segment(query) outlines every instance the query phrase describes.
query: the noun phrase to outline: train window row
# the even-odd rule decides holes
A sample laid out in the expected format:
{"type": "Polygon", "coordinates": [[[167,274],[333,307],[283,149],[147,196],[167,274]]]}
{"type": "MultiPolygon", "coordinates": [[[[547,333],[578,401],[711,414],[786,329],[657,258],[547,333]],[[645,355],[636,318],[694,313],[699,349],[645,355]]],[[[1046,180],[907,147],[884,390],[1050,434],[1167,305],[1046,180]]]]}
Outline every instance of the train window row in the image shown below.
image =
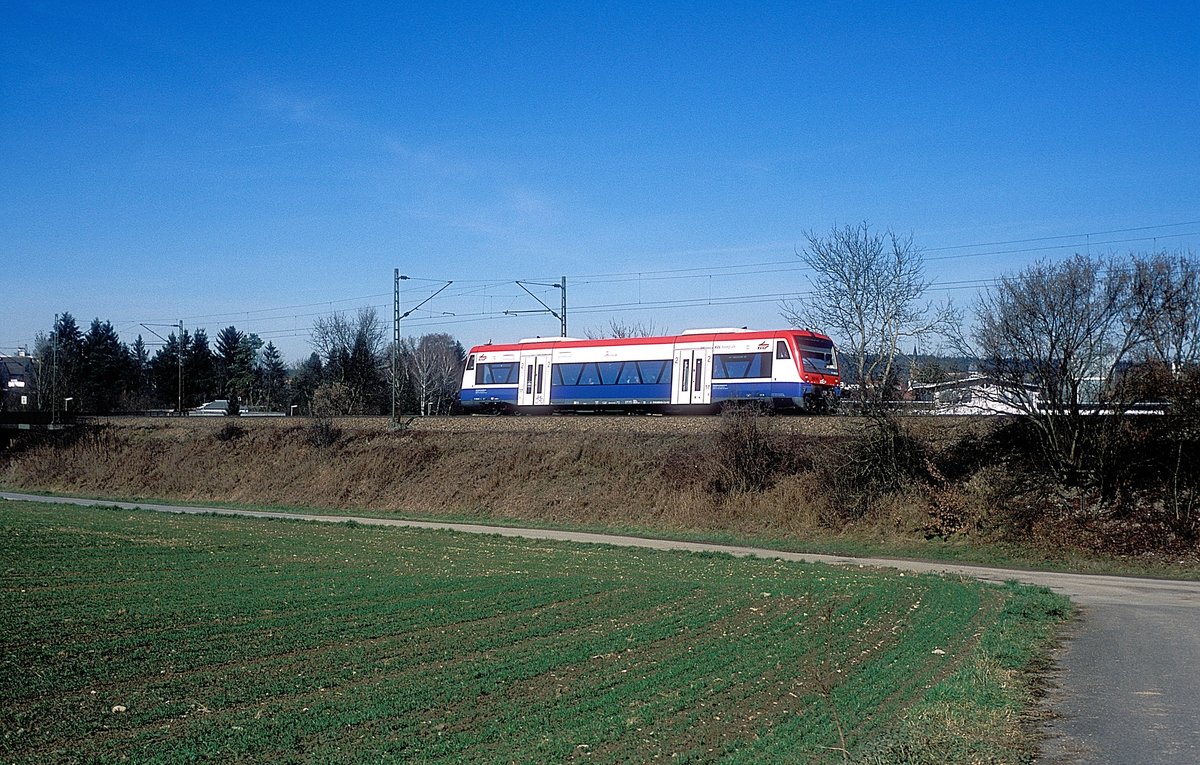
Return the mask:
{"type": "Polygon", "coordinates": [[[672,361],[668,360],[655,360],[651,361],[627,361],[574,363],[554,364],[553,369],[553,385],[622,385],[655,384],[670,381],[672,361]]]}

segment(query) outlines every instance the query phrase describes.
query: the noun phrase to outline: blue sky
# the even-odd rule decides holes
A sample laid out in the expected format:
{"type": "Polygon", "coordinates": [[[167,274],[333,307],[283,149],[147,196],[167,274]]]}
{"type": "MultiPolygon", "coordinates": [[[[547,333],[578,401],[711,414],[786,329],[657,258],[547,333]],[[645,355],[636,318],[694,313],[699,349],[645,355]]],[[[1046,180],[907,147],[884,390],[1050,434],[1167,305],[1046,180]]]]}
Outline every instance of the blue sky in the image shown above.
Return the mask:
{"type": "MultiPolygon", "coordinates": [[[[67,309],[84,325],[94,317],[112,320],[127,342],[143,331],[138,325],[177,322],[215,332],[230,323],[274,341],[291,361],[308,355],[307,332],[317,314],[373,304],[390,323],[393,267],[414,278],[403,283],[403,301],[412,307],[447,280],[456,282],[406,320],[404,334],[448,330],[466,343],[558,333],[551,315],[502,315],[540,307],[512,283],[517,279],[550,282],[567,275],[571,335],[618,320],[649,322],[668,332],[696,326],[779,326],[779,296],[808,287],[795,253],[807,231],[864,220],[910,234],[926,251],[937,294],[970,304],[977,284],[1035,261],[1085,250],[1122,253],[1159,247],[1200,249],[1200,13],[1192,3],[1105,4],[645,3],[357,3],[30,3],[17,0],[0,8],[0,249],[6,290],[0,309],[0,353],[29,342],[67,309]]],[[[554,288],[532,287],[551,306],[559,303],[554,288]]]]}

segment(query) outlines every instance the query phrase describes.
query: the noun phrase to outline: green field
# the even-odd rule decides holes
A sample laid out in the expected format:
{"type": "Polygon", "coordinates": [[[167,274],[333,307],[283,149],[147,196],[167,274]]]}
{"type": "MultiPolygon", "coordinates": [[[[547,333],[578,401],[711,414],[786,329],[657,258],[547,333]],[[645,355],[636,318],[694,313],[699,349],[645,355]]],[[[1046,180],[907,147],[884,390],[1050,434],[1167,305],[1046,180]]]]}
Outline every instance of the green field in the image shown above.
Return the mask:
{"type": "Polygon", "coordinates": [[[73,508],[10,501],[0,505],[4,552],[0,629],[0,760],[7,762],[314,762],[827,762],[859,762],[1023,762],[1031,755],[1029,674],[1069,606],[1045,590],[876,571],[680,553],[664,553],[413,530],[73,508]]]}

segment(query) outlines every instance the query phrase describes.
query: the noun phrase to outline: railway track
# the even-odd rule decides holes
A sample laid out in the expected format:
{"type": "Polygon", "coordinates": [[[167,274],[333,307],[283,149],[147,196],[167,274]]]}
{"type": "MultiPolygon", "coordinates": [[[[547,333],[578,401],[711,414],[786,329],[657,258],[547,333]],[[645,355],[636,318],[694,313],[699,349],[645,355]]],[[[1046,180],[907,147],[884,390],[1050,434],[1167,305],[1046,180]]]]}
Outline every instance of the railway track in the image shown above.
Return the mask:
{"type": "MultiPolygon", "coordinates": [[[[722,416],[600,414],[540,416],[476,416],[404,417],[399,419],[399,427],[407,431],[452,434],[490,433],[567,434],[640,433],[659,435],[717,433],[724,423],[722,416]]],[[[272,428],[291,429],[308,426],[313,420],[307,417],[229,419],[220,417],[192,418],[155,418],[118,416],[97,420],[125,427],[140,427],[162,432],[176,429],[181,433],[208,430],[215,431],[234,423],[246,429],[272,428]]],[[[786,435],[809,436],[841,435],[854,432],[863,420],[857,417],[810,415],[782,415],[763,418],[763,425],[774,432],[786,435]]],[[[972,416],[913,416],[904,417],[905,422],[917,432],[942,437],[978,430],[996,422],[996,418],[972,416]]],[[[385,432],[393,430],[390,418],[374,416],[335,417],[334,426],[346,432],[385,432]]]]}

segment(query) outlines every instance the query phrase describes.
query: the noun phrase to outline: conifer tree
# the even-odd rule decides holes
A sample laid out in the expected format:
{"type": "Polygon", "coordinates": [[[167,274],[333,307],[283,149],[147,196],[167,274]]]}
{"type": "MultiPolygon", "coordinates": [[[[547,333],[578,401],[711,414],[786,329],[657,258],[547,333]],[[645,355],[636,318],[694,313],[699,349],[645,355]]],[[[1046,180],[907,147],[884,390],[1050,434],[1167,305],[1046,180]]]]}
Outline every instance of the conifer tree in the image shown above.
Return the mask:
{"type": "Polygon", "coordinates": [[[91,324],[87,335],[83,338],[81,350],[82,361],[80,378],[81,410],[101,414],[109,414],[115,410],[125,391],[128,366],[128,358],[115,330],[110,322],[95,318],[91,324]]]}
{"type": "Polygon", "coordinates": [[[274,410],[281,402],[287,375],[280,352],[272,342],[268,342],[263,350],[261,367],[264,402],[268,409],[274,410]]]}

